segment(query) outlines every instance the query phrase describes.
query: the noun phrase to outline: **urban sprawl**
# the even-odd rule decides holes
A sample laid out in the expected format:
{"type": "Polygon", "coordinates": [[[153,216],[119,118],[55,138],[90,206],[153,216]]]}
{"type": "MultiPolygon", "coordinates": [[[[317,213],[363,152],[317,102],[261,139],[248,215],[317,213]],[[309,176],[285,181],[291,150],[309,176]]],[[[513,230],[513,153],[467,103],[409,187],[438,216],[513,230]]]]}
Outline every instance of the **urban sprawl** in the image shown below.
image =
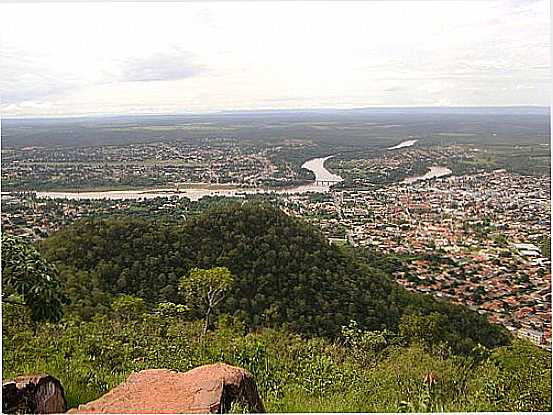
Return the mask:
{"type": "MultiPolygon", "coordinates": [[[[426,293],[465,305],[487,316],[491,322],[502,324],[515,334],[551,350],[550,177],[523,176],[502,169],[467,175],[452,175],[424,180],[399,180],[374,186],[364,186],[343,183],[333,186],[326,192],[279,193],[270,195],[285,213],[302,217],[319,227],[332,243],[364,247],[380,255],[394,258],[397,264],[391,271],[396,280],[408,290],[426,293]]],[[[148,148],[157,155],[145,154],[146,144],[135,147],[87,150],[80,155],[74,150],[55,153],[33,149],[9,153],[2,167],[2,179],[27,185],[23,188],[2,193],[2,228],[35,241],[82,217],[127,212],[148,215],[163,215],[185,218],[201,207],[175,193],[165,197],[124,200],[53,199],[39,196],[27,186],[45,180],[68,184],[73,176],[85,173],[103,185],[106,178],[153,177],[152,184],[168,183],[172,185],[181,182],[235,183],[251,187],[270,179],[297,181],[300,176],[289,164],[270,161],[279,148],[267,150],[212,147],[208,145],[195,149],[169,145],[148,148]]],[[[446,147],[432,150],[416,147],[402,148],[377,159],[360,162],[336,158],[326,165],[338,175],[352,169],[352,165],[395,171],[408,161],[422,159],[447,167],[448,158],[467,157],[457,146],[446,147]]]]}

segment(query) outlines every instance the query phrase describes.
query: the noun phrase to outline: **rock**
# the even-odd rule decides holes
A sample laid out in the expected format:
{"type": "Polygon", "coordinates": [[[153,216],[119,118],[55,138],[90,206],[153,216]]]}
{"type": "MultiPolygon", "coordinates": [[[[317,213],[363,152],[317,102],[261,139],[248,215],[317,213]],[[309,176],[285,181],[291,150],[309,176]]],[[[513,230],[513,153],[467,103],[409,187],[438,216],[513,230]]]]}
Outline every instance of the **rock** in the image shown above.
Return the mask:
{"type": "Polygon", "coordinates": [[[63,388],[59,380],[47,374],[33,375],[21,376],[14,379],[3,382],[2,395],[2,407],[3,413],[37,413],[41,414],[62,413],[68,410],[63,388]]]}
{"type": "Polygon", "coordinates": [[[224,413],[229,411],[233,402],[240,402],[246,405],[251,412],[266,412],[259,396],[256,384],[252,374],[240,368],[221,363],[197,367],[187,372],[177,372],[164,369],[153,369],[131,374],[124,383],[116,387],[100,398],[69,411],[71,413],[224,413]]]}

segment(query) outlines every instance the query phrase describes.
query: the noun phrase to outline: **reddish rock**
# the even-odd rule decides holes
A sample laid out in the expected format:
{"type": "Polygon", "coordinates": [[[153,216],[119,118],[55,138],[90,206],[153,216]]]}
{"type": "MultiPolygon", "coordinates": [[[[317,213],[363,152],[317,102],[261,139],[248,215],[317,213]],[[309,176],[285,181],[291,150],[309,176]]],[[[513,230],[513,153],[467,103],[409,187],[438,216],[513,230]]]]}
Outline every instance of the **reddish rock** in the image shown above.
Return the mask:
{"type": "Polygon", "coordinates": [[[87,403],[69,411],[69,413],[218,413],[229,412],[232,403],[236,401],[244,403],[251,412],[266,412],[260,398],[253,376],[248,372],[240,368],[221,363],[198,367],[185,373],[176,372],[165,369],[153,369],[131,374],[127,380],[97,400],[87,403]]]}
{"type": "Polygon", "coordinates": [[[59,380],[47,374],[31,375],[21,376],[14,379],[3,382],[2,393],[2,413],[37,413],[41,414],[62,413],[66,411],[67,407],[63,388],[59,380]]]}

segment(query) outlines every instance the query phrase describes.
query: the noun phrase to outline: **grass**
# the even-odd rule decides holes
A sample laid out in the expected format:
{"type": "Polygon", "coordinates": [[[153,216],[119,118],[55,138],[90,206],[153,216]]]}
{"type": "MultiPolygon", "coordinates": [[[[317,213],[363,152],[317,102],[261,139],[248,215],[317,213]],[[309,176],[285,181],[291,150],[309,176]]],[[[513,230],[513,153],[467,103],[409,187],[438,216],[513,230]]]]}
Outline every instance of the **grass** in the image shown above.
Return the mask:
{"type": "MultiPolygon", "coordinates": [[[[420,345],[390,346],[375,354],[368,349],[344,346],[340,343],[321,339],[304,339],[288,331],[267,329],[245,335],[243,326],[221,320],[217,330],[209,333],[202,341],[198,340],[201,323],[184,322],[176,318],[163,318],[147,314],[138,320],[122,321],[99,317],[89,322],[68,322],[42,325],[35,334],[25,322],[4,320],[3,347],[3,379],[11,378],[26,373],[46,372],[58,378],[63,383],[70,408],[96,399],[125,380],[132,372],[152,368],[165,368],[184,371],[203,364],[221,361],[247,369],[254,374],[262,398],[268,412],[320,412],[485,411],[546,410],[551,408],[551,378],[550,355],[524,342],[490,351],[489,357],[478,361],[466,356],[458,356],[429,351],[420,345]],[[430,370],[438,374],[438,380],[431,388],[423,382],[430,370]]],[[[233,411],[241,412],[243,408],[236,406],[233,411]]]]}

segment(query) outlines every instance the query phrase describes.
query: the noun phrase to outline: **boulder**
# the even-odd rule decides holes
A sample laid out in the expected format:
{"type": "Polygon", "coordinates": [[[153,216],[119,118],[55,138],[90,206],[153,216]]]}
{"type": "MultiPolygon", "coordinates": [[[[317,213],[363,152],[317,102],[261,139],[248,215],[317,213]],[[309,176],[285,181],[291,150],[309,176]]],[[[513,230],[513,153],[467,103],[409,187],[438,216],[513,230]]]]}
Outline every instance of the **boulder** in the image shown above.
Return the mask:
{"type": "Polygon", "coordinates": [[[153,369],[131,374],[126,381],[98,399],[70,410],[69,413],[188,413],[224,413],[229,411],[233,402],[240,402],[246,406],[249,411],[259,413],[265,411],[252,374],[245,370],[240,368],[221,363],[197,367],[187,372],[177,372],[165,369],[153,369]]]}
{"type": "Polygon", "coordinates": [[[31,375],[21,376],[14,379],[3,382],[2,395],[2,407],[3,413],[36,413],[41,414],[62,413],[68,410],[63,388],[59,380],[47,374],[31,375]]]}

